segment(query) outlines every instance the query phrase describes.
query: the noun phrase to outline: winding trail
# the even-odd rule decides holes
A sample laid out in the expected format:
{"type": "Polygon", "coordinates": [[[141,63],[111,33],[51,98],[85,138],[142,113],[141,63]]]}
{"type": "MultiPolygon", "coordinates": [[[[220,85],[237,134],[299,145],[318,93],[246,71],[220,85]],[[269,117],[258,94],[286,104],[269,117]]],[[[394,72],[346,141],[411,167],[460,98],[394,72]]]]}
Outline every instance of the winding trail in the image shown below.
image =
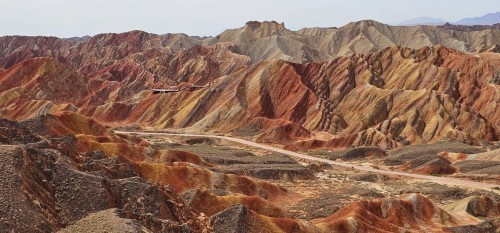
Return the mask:
{"type": "Polygon", "coordinates": [[[500,187],[500,185],[478,182],[445,177],[439,177],[427,175],[416,174],[401,172],[377,169],[370,167],[361,166],[343,162],[339,162],[321,158],[286,150],[242,139],[232,137],[224,136],[200,134],[170,133],[161,133],[139,132],[115,131],[115,133],[126,134],[148,135],[171,136],[196,137],[204,137],[221,139],[238,143],[257,148],[275,152],[303,159],[327,163],[333,165],[374,173],[396,176],[402,176],[419,179],[422,179],[442,184],[454,185],[471,187],[483,189],[500,193],[499,191],[492,189],[496,187],[500,187]]]}

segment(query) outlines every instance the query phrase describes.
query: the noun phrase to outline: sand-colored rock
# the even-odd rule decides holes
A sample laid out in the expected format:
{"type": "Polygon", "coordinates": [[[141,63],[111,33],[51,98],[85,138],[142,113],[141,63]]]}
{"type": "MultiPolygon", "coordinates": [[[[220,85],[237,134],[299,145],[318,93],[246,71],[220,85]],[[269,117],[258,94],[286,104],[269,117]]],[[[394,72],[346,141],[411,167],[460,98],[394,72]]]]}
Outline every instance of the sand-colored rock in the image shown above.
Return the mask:
{"type": "Polygon", "coordinates": [[[497,149],[482,153],[474,154],[467,155],[467,159],[473,160],[477,160],[496,161],[500,161],[500,149],[497,149]]]}
{"type": "Polygon", "coordinates": [[[472,196],[467,198],[451,204],[445,206],[444,209],[450,212],[455,213],[459,213],[463,214],[465,213],[475,217],[484,217],[495,218],[500,216],[500,203],[497,202],[487,197],[483,196],[472,196]]]}
{"type": "Polygon", "coordinates": [[[258,22],[250,21],[242,28],[226,30],[216,37],[205,40],[204,44],[211,44],[219,42],[230,42],[235,44],[240,52],[251,57],[253,62],[274,59],[282,59],[293,62],[300,63],[323,61],[338,56],[372,53],[381,49],[398,45],[416,49],[439,44],[451,48],[467,52],[480,52],[485,51],[496,45],[500,44],[498,26],[474,27],[463,26],[457,29],[451,25],[438,27],[434,26],[392,26],[369,20],[350,23],[340,28],[305,28],[295,32],[285,28],[284,24],[273,21],[258,22]]]}
{"type": "Polygon", "coordinates": [[[147,232],[147,229],[141,227],[137,221],[129,219],[120,218],[117,214],[115,209],[110,209],[90,214],[86,217],[78,221],[74,224],[67,227],[57,232],[64,233],[89,232],[114,233],[118,233],[125,232],[123,233],[147,232]]]}

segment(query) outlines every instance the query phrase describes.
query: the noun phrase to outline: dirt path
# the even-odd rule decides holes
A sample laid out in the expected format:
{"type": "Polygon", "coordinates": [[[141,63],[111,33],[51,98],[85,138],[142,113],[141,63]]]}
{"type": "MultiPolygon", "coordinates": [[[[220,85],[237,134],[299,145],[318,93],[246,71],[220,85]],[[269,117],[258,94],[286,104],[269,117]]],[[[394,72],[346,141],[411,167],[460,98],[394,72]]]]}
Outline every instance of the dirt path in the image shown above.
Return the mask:
{"type": "Polygon", "coordinates": [[[222,139],[250,146],[275,152],[303,159],[321,162],[329,164],[358,170],[375,173],[396,176],[402,176],[431,181],[436,183],[471,187],[483,189],[500,193],[500,192],[492,189],[495,187],[499,187],[498,185],[486,183],[464,180],[454,178],[430,176],[426,175],[416,174],[401,172],[376,169],[375,168],[356,165],[344,162],[338,162],[326,159],[319,158],[312,156],[282,149],[246,140],[242,139],[225,136],[195,134],[190,134],[158,133],[138,132],[116,131],[116,133],[127,134],[150,135],[175,136],[194,137],[205,137],[222,139]]]}

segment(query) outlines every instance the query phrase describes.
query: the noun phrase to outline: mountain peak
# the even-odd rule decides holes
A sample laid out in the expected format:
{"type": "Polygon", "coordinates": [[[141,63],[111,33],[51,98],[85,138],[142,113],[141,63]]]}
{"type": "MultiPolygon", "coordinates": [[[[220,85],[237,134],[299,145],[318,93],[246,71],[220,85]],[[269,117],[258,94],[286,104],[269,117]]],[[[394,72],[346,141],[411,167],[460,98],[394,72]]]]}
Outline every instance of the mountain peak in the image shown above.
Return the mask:
{"type": "Polygon", "coordinates": [[[348,27],[368,27],[375,26],[386,25],[382,23],[374,20],[361,20],[359,21],[352,22],[346,25],[348,27]]]}
{"type": "Polygon", "coordinates": [[[495,12],[497,13],[490,13],[480,17],[466,18],[459,21],[455,22],[455,24],[464,25],[493,25],[499,23],[500,23],[500,12],[495,12]]]}
{"type": "Polygon", "coordinates": [[[251,40],[257,38],[264,38],[274,36],[282,35],[286,35],[291,32],[285,28],[284,23],[279,23],[275,21],[265,21],[261,22],[257,21],[250,21],[245,24],[245,26],[240,28],[234,29],[229,29],[217,36],[217,42],[232,41],[236,40],[241,41],[246,41],[251,40]]]}
{"type": "Polygon", "coordinates": [[[286,29],[284,23],[279,23],[275,21],[262,21],[264,22],[256,21],[247,21],[244,28],[246,29],[250,29],[254,31],[256,30],[275,31],[287,30],[286,29]]]}
{"type": "Polygon", "coordinates": [[[466,18],[456,21],[451,21],[444,19],[428,17],[420,17],[405,21],[398,23],[397,25],[405,26],[424,25],[430,25],[439,26],[447,24],[445,23],[450,23],[456,25],[492,25],[500,23],[500,12],[493,13],[489,13],[485,15],[478,17],[466,18]]]}
{"type": "Polygon", "coordinates": [[[447,23],[447,21],[439,18],[428,17],[426,16],[424,17],[420,17],[405,21],[402,22],[397,25],[405,26],[424,25],[442,25],[446,23],[447,23]]]}

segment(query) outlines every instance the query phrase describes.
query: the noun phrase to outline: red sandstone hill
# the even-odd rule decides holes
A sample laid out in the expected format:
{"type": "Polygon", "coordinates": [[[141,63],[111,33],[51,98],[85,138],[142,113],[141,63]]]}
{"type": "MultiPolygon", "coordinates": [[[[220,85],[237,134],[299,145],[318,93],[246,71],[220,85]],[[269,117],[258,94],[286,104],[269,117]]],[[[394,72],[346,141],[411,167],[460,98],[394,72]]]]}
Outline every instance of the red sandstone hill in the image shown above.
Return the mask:
{"type": "MultiPolygon", "coordinates": [[[[496,53],[471,55],[443,47],[427,47],[417,50],[399,47],[387,48],[372,54],[340,57],[319,63],[297,64],[280,60],[264,61],[252,65],[247,56],[237,54],[237,48],[229,43],[220,43],[213,46],[196,46],[163,56],[140,52],[122,56],[116,51],[99,59],[88,58],[93,62],[82,67],[77,63],[59,61],[55,58],[31,58],[0,71],[0,117],[22,120],[42,114],[65,110],[74,111],[93,118],[102,123],[115,125],[138,124],[159,128],[182,127],[194,131],[208,131],[231,132],[238,135],[253,136],[258,140],[285,144],[290,149],[311,149],[373,145],[388,149],[411,143],[425,143],[446,139],[450,139],[476,145],[482,140],[498,140],[500,129],[499,67],[496,61],[500,56],[496,53]],[[193,84],[205,87],[195,90],[187,89],[183,91],[153,96],[149,88],[193,84]]],[[[115,50],[114,43],[121,47],[126,39],[102,37],[102,46],[115,50]]],[[[143,35],[134,32],[129,35],[133,42],[143,35]]]]}
{"type": "Polygon", "coordinates": [[[373,145],[385,148],[393,148],[410,143],[425,143],[445,139],[452,139],[476,145],[481,140],[498,140],[500,118],[498,86],[500,81],[499,53],[486,52],[473,55],[461,52],[483,51],[498,45],[498,28],[438,27],[428,26],[394,27],[373,21],[360,21],[338,28],[312,28],[294,32],[275,22],[250,22],[241,28],[227,30],[216,37],[203,39],[180,34],[157,35],[139,31],[116,34],[102,34],[81,40],[68,40],[51,37],[24,37],[12,36],[0,37],[0,117],[20,120],[63,110],[74,111],[107,124],[139,124],[158,128],[181,127],[197,131],[231,132],[238,135],[253,136],[258,140],[285,144],[290,149],[305,149],[373,145]],[[151,95],[150,88],[163,88],[191,84],[206,87],[162,95],[151,95]],[[441,43],[449,48],[440,46],[426,47],[441,43]],[[402,44],[408,47],[389,47],[402,44]],[[479,44],[478,37],[486,39],[479,44]]]}

